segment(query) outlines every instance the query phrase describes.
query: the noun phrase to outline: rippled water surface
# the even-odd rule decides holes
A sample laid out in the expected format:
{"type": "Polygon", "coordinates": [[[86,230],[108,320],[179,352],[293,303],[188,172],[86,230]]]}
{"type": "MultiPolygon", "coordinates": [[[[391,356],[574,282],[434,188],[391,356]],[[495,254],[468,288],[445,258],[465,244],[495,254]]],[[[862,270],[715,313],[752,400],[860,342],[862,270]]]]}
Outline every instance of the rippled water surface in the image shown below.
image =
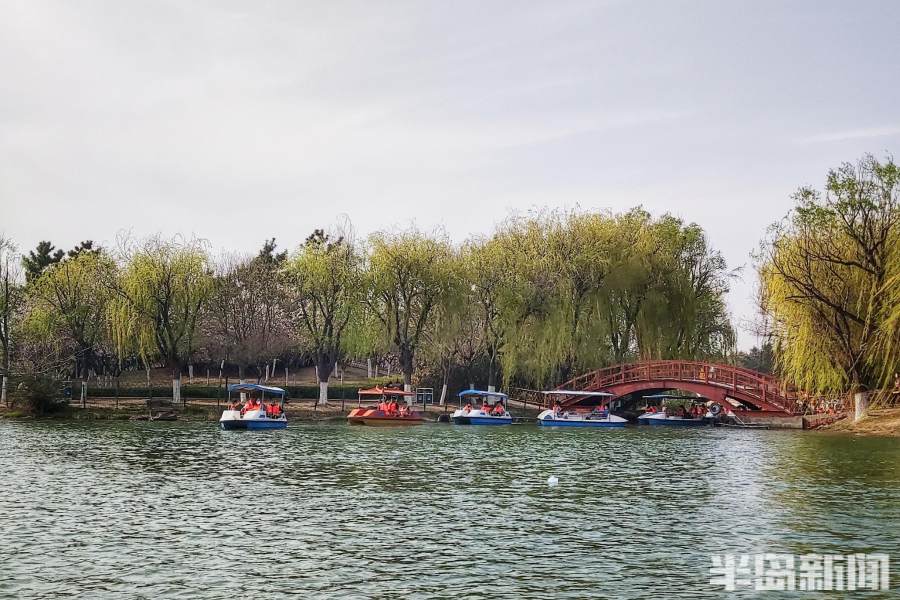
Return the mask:
{"type": "Polygon", "coordinates": [[[308,597],[618,597],[703,598],[722,594],[709,584],[710,553],[805,553],[900,552],[900,441],[794,432],[709,429],[541,430],[532,426],[485,428],[436,425],[399,429],[297,424],[275,432],[220,432],[214,425],[195,423],[140,423],[0,422],[0,597],[264,598],[292,594],[308,597]],[[559,486],[547,487],[550,474],[559,477],[559,486]]]}

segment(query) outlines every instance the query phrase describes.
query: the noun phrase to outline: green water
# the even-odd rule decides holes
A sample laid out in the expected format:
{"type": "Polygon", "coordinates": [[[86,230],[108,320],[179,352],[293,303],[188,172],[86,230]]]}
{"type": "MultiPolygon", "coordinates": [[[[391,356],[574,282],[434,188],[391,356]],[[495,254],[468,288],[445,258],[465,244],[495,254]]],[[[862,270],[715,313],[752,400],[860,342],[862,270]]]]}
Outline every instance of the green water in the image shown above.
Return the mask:
{"type": "Polygon", "coordinates": [[[436,425],[399,429],[300,424],[275,432],[220,432],[213,424],[141,423],[1,422],[0,431],[0,597],[268,598],[297,593],[300,597],[521,598],[567,597],[676,598],[723,597],[723,591],[709,584],[710,554],[771,552],[840,554],[881,551],[900,556],[900,440],[794,432],[709,429],[542,430],[532,426],[485,428],[436,425]],[[558,487],[547,486],[550,474],[560,478],[558,487]]]}

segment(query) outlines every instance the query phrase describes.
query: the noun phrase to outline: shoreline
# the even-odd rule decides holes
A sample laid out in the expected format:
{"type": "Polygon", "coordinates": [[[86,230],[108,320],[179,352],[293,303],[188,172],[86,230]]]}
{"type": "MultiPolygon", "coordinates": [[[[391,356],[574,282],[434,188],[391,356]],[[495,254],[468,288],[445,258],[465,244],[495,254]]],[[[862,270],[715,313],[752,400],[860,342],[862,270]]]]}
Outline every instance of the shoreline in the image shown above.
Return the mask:
{"type": "Polygon", "coordinates": [[[853,422],[852,418],[848,417],[837,421],[819,429],[819,431],[859,435],[889,437],[900,437],[900,408],[879,408],[869,410],[867,416],[857,422],[853,422]]]}
{"type": "MultiPolygon", "coordinates": [[[[133,403],[123,403],[118,406],[89,406],[85,408],[68,406],[57,412],[44,415],[32,415],[14,408],[0,407],[0,420],[111,421],[147,421],[150,414],[157,415],[161,413],[175,412],[177,422],[217,422],[223,408],[211,403],[189,402],[187,406],[162,406],[150,410],[144,405],[133,403]]],[[[887,437],[900,437],[900,408],[871,409],[867,417],[855,423],[848,417],[814,429],[796,429],[800,431],[814,431],[841,434],[887,437]]],[[[314,408],[314,401],[308,401],[309,406],[296,406],[285,408],[289,421],[303,423],[329,423],[345,421],[348,411],[357,404],[346,402],[342,411],[340,401],[331,401],[327,407],[314,408]]],[[[449,404],[443,407],[438,405],[426,407],[423,411],[427,422],[437,422],[440,415],[451,413],[456,407],[449,404]]],[[[513,411],[516,417],[534,418],[539,412],[529,406],[513,411]]]]}

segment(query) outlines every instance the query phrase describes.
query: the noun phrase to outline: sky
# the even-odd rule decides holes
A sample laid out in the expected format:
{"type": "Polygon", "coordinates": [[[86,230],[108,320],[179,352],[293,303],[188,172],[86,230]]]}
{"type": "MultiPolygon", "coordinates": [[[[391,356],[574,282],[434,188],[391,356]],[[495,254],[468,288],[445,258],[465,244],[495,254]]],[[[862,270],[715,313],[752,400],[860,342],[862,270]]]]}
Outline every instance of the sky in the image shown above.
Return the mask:
{"type": "MultiPolygon", "coordinates": [[[[90,1],[0,0],[0,232],[28,251],[44,238],[66,249],[87,238],[112,246],[119,233],[197,236],[207,240],[214,254],[224,249],[253,252],[269,237],[293,249],[314,229],[348,217],[359,235],[411,227],[444,231],[456,242],[489,232],[510,215],[545,209],[625,211],[639,205],[657,215],[667,212],[701,225],[732,268],[743,268],[729,295],[729,306],[738,325],[754,320],[756,280],[751,256],[770,224],[786,216],[799,185],[822,187],[828,170],[869,152],[881,157],[900,153],[900,1],[788,1],[469,2],[213,1],[90,1]]],[[[746,349],[758,340],[742,329],[738,345],[746,349]]]]}

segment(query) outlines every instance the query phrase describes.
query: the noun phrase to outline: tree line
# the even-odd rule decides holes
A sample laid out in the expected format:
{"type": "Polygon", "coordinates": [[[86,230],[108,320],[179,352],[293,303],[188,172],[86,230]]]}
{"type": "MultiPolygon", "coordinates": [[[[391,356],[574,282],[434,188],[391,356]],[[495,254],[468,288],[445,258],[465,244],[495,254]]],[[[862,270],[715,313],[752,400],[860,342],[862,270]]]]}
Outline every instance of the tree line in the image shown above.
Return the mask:
{"type": "Polygon", "coordinates": [[[801,187],[794,196],[794,207],[786,218],[772,226],[757,255],[760,284],[760,310],[766,318],[766,332],[772,343],[776,369],[786,380],[804,390],[816,393],[839,393],[900,387],[900,240],[900,170],[891,158],[880,161],[868,154],[855,163],[846,163],[828,172],[823,190],[801,187]]]}
{"type": "Polygon", "coordinates": [[[623,213],[553,211],[505,220],[492,234],[454,244],[443,234],[412,229],[377,233],[358,241],[349,225],[313,231],[294,251],[280,250],[272,238],[256,254],[212,256],[203,240],[154,236],[140,240],[120,240],[116,248],[103,248],[87,240],[66,253],[47,241],[20,258],[10,240],[0,242],[0,318],[4,376],[16,372],[55,377],[84,377],[90,372],[114,373],[123,367],[166,366],[173,374],[173,397],[179,398],[181,374],[188,364],[226,364],[238,369],[240,377],[258,377],[269,363],[315,365],[323,402],[334,366],[352,359],[396,366],[407,386],[423,380],[445,389],[453,378],[486,386],[513,385],[532,387],[559,384],[582,371],[637,358],[725,358],[733,354],[735,336],[724,301],[731,275],[720,253],[710,247],[703,229],[666,214],[655,218],[639,208],[623,213]]]}

